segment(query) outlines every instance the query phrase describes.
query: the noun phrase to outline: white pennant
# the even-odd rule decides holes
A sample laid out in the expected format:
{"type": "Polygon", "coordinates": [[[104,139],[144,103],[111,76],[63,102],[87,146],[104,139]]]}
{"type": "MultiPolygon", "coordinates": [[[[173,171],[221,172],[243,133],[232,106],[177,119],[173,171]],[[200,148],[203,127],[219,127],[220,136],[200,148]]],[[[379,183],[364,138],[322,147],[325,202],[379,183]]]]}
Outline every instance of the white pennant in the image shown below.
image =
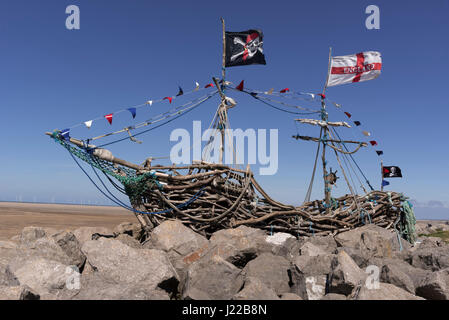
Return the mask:
{"type": "Polygon", "coordinates": [[[145,103],[149,104],[149,106],[152,106],[153,101],[151,100],[150,100],[145,103]]]}
{"type": "Polygon", "coordinates": [[[92,125],[92,122],[94,121],[90,120],[85,122],[84,123],[85,125],[89,130],[92,125]]]}
{"type": "Polygon", "coordinates": [[[366,136],[370,136],[371,134],[369,132],[365,131],[361,132],[366,136]]]}
{"type": "Polygon", "coordinates": [[[200,86],[198,82],[195,82],[196,87],[195,87],[194,91],[200,90],[199,89],[200,86]]]}

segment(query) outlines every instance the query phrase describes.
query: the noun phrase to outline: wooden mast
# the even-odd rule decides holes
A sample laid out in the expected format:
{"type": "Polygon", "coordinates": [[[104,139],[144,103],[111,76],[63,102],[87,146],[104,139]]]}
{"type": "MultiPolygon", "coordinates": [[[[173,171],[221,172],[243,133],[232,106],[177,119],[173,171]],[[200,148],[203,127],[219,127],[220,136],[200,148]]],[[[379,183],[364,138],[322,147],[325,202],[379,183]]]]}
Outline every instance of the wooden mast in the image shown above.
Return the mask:
{"type": "Polygon", "coordinates": [[[223,18],[221,16],[222,30],[222,43],[223,47],[222,56],[222,74],[221,87],[215,77],[213,80],[221,97],[221,103],[218,111],[218,115],[220,119],[219,124],[219,128],[221,135],[220,157],[219,164],[223,164],[224,149],[225,143],[225,125],[227,121],[227,114],[225,102],[225,97],[224,92],[226,69],[225,70],[226,52],[226,48],[225,27],[225,23],[223,18]]]}
{"type": "MultiPolygon", "coordinates": [[[[323,127],[324,132],[323,139],[322,144],[323,142],[322,156],[323,172],[324,186],[325,204],[326,214],[329,214],[331,211],[331,192],[326,165],[326,156],[325,158],[326,151],[326,147],[328,136],[328,126],[323,127]]],[[[326,82],[324,86],[323,91],[321,97],[321,120],[327,123],[327,119],[328,121],[325,102],[325,93],[330,73],[332,52],[331,46],[329,49],[329,53],[328,70],[326,82]]]]}

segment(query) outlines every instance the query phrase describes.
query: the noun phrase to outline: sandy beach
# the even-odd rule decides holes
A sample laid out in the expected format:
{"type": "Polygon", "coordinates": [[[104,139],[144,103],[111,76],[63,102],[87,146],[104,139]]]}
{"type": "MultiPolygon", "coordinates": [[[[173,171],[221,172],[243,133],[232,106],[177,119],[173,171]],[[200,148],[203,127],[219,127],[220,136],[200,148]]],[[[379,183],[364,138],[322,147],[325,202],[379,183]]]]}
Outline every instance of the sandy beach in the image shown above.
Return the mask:
{"type": "Polygon", "coordinates": [[[65,229],[72,230],[82,226],[98,226],[112,228],[123,222],[137,222],[133,213],[122,208],[118,207],[53,204],[26,203],[6,202],[0,202],[0,240],[10,239],[11,237],[19,234],[24,227],[31,226],[48,227],[65,230],[65,229]]]}

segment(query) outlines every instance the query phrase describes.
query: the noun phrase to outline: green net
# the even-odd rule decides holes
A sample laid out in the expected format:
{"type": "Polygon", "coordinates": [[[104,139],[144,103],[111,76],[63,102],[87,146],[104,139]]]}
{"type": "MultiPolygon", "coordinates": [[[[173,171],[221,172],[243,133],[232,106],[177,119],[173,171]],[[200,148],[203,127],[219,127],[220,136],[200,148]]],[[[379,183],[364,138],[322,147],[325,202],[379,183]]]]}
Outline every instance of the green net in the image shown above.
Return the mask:
{"type": "Polygon", "coordinates": [[[136,170],[130,168],[115,164],[109,161],[102,159],[83,149],[71,144],[59,136],[58,132],[54,132],[53,135],[54,140],[68,150],[72,154],[81,160],[119,181],[124,187],[126,193],[130,199],[131,203],[138,201],[147,191],[155,187],[160,188],[163,186],[158,182],[154,171],[145,172],[138,175],[136,170]]]}

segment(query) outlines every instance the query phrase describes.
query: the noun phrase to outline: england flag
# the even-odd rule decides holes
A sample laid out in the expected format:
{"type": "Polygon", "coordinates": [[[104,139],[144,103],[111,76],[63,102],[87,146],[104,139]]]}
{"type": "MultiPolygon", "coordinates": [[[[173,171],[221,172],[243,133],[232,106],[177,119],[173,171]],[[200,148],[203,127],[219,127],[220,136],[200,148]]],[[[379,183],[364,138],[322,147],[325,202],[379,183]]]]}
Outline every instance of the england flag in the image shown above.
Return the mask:
{"type": "Polygon", "coordinates": [[[368,51],[352,55],[332,57],[330,72],[327,84],[327,87],[339,85],[356,82],[360,82],[374,79],[380,76],[382,64],[380,52],[372,51],[368,51]]]}

